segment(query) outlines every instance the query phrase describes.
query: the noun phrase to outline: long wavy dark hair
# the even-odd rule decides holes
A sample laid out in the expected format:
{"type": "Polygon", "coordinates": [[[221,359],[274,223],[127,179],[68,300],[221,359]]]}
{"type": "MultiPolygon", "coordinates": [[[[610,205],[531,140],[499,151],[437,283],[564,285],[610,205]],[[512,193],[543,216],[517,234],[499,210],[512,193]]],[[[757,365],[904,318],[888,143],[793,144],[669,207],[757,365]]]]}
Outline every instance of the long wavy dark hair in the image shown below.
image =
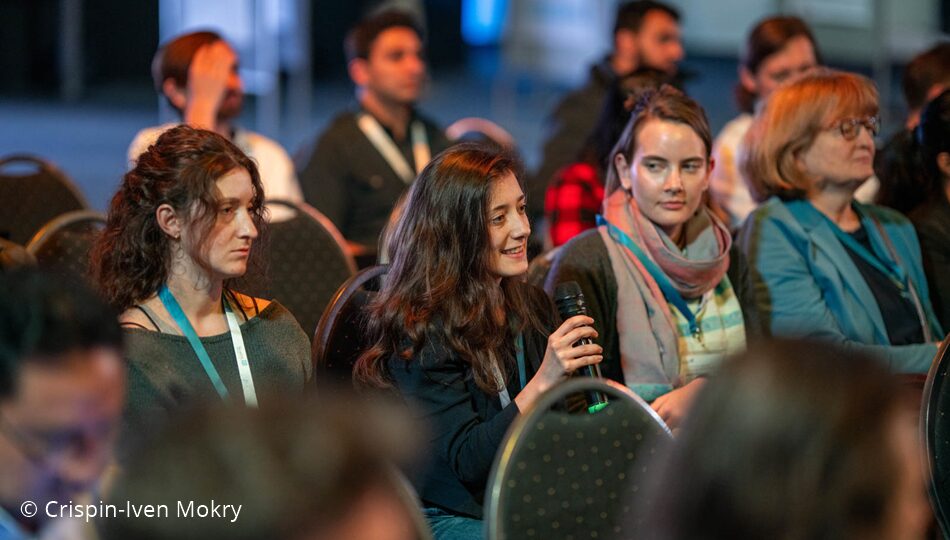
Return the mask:
{"type": "Polygon", "coordinates": [[[261,234],[253,244],[249,260],[252,270],[260,267],[260,247],[264,229],[264,194],[256,164],[231,142],[217,133],[181,125],[167,131],[138,158],[134,168],[127,172],[118,191],[112,199],[106,227],[94,246],[91,255],[91,271],[103,295],[116,310],[123,311],[153,295],[167,280],[171,259],[171,246],[169,238],[158,225],[155,212],[160,205],[169,204],[179,215],[188,216],[188,226],[196,228],[196,253],[190,253],[198,264],[204,264],[207,237],[217,217],[219,203],[215,181],[241,167],[249,173],[254,191],[251,214],[255,226],[261,234]]]}
{"type": "Polygon", "coordinates": [[[527,288],[519,277],[502,278],[500,287],[490,269],[491,253],[488,218],[490,190],[497,180],[510,173],[520,179],[520,167],[515,158],[498,149],[475,143],[458,144],[436,156],[413,183],[390,244],[390,268],[377,298],[368,307],[369,314],[368,331],[376,343],[357,360],[354,378],[363,385],[385,388],[392,384],[385,366],[394,352],[409,362],[432,338],[444,342],[470,365],[476,386],[487,392],[498,392],[503,383],[496,379],[493,364],[497,363],[505,381],[513,363],[515,335],[528,328],[546,333],[537,306],[530,305],[527,288]],[[514,327],[497,319],[500,312],[517,322],[514,327]]]}
{"type": "Polygon", "coordinates": [[[915,138],[927,180],[924,189],[920,190],[928,200],[938,199],[945,196],[944,186],[946,181],[938,165],[938,154],[950,152],[950,90],[945,90],[924,107],[920,116],[920,121],[915,131],[915,138]]]}

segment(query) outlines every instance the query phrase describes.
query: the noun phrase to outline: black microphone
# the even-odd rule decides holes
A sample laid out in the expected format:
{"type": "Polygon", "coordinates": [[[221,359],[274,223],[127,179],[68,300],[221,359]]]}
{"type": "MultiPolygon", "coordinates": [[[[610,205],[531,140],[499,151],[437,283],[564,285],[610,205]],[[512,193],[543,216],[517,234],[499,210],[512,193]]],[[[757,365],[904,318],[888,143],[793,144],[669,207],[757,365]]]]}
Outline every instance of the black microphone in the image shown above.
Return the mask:
{"type": "MultiPolygon", "coordinates": [[[[578,283],[573,280],[558,284],[555,290],[554,300],[562,320],[566,320],[574,316],[581,315],[589,316],[584,296],[578,283]]],[[[587,399],[588,411],[592,413],[599,411],[607,405],[608,399],[604,393],[599,391],[590,391],[585,393],[587,399]]],[[[577,371],[584,376],[602,378],[599,366],[595,364],[582,367],[577,371]]],[[[583,338],[573,344],[574,347],[594,343],[591,338],[583,338]]]]}

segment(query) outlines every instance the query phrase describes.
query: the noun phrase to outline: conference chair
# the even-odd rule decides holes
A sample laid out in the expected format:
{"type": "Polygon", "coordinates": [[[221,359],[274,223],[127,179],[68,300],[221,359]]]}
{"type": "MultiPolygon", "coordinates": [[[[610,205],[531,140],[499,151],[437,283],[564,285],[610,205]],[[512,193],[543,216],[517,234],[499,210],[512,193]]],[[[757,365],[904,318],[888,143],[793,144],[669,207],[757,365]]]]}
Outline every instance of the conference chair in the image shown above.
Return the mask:
{"type": "Polygon", "coordinates": [[[934,513],[945,538],[950,538],[950,340],[945,338],[930,368],[924,387],[921,405],[921,416],[920,420],[921,438],[926,443],[926,467],[929,480],[929,494],[934,513]]]}
{"type": "Polygon", "coordinates": [[[352,387],[352,367],[361,353],[370,346],[365,333],[365,307],[379,289],[381,280],[389,267],[385,265],[377,265],[362,270],[340,286],[321,318],[312,341],[312,356],[314,379],[317,388],[352,387]]]}
{"type": "Polygon", "coordinates": [[[268,225],[266,238],[262,238],[267,279],[253,275],[244,292],[277,300],[293,314],[307,335],[312,335],[322,313],[331,300],[339,286],[355,273],[356,267],[352,257],[348,253],[342,236],[330,220],[309,205],[280,200],[267,200],[266,205],[271,214],[280,216],[280,220],[272,220],[268,225]]]}
{"type": "Polygon", "coordinates": [[[650,456],[671,439],[670,431],[660,418],[643,400],[621,385],[609,380],[576,376],[556,386],[541,396],[533,406],[518,417],[509,429],[493,467],[486,496],[485,517],[488,540],[505,540],[539,538],[629,538],[633,499],[644,484],[650,456]],[[574,412],[563,406],[588,391],[600,391],[607,395],[610,404],[597,412],[589,413],[585,406],[574,412]]]}
{"type": "Polygon", "coordinates": [[[36,259],[38,266],[66,279],[89,282],[89,259],[91,248],[106,225],[106,217],[100,213],[88,210],[79,210],[65,213],[51,220],[36,233],[26,246],[26,250],[36,259]]]}
{"type": "Polygon", "coordinates": [[[39,157],[25,154],[16,154],[0,158],[0,237],[24,246],[41,227],[55,217],[71,211],[87,209],[88,205],[80,191],[70,179],[53,164],[39,157]]]}

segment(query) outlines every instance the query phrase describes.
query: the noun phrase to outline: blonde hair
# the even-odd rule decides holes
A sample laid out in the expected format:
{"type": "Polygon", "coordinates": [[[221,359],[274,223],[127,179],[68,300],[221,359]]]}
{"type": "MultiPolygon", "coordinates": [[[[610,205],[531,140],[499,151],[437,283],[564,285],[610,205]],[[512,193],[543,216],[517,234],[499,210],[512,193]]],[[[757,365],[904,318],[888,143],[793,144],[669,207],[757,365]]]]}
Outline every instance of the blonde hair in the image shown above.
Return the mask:
{"type": "Polygon", "coordinates": [[[836,121],[847,117],[876,115],[878,111],[878,93],[872,82],[862,75],[826,69],[819,70],[778,89],[769,97],[763,108],[756,116],[745,137],[746,152],[741,165],[754,199],[759,203],[774,195],[786,199],[803,198],[811,181],[795,161],[799,153],[810,147],[820,132],[830,127],[836,121]]]}

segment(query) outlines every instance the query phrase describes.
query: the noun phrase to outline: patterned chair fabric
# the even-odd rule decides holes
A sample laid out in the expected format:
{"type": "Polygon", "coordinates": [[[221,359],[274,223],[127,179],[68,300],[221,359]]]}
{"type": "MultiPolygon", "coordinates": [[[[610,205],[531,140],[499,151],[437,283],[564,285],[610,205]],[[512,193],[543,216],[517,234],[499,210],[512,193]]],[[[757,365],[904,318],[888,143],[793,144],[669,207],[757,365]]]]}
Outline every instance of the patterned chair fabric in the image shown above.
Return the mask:
{"type": "Polygon", "coordinates": [[[312,355],[314,378],[317,387],[340,387],[349,388],[352,384],[352,369],[357,358],[369,345],[364,329],[365,317],[364,308],[379,289],[380,279],[388,269],[384,264],[363,269],[340,287],[321,319],[313,338],[312,347],[312,355]]]}
{"type": "Polygon", "coordinates": [[[670,430],[649,406],[626,388],[612,381],[575,377],[557,386],[541,397],[533,407],[517,419],[507,434],[493,468],[486,497],[486,526],[489,540],[550,538],[582,540],[631,537],[629,529],[632,519],[632,502],[645,482],[649,458],[662,445],[670,440],[670,430]],[[584,392],[598,389],[608,396],[610,403],[606,408],[591,414],[584,407],[574,413],[561,406],[584,392]]]}
{"type": "Polygon", "coordinates": [[[339,287],[343,283],[355,273],[355,263],[346,250],[344,240],[338,231],[327,218],[308,205],[270,199],[267,203],[269,209],[280,213],[282,220],[270,222],[264,246],[267,278],[251,277],[248,283],[239,287],[246,293],[278,301],[292,313],[308,336],[313,334],[321,315],[339,287]]]}
{"type": "Polygon", "coordinates": [[[52,219],[67,212],[86,209],[89,207],[80,191],[67,176],[52,164],[38,157],[27,155],[12,155],[0,159],[0,237],[24,246],[41,227],[52,219]],[[27,172],[17,172],[25,168],[27,172]]]}
{"type": "Polygon", "coordinates": [[[38,231],[26,246],[27,251],[35,258],[39,266],[66,279],[89,282],[89,257],[91,248],[106,224],[106,217],[100,213],[86,210],[80,210],[67,213],[53,219],[38,231]]]}
{"type": "Polygon", "coordinates": [[[920,423],[921,437],[926,443],[928,473],[929,477],[929,494],[933,510],[945,538],[950,538],[950,338],[949,334],[945,339],[934,360],[929,371],[923,392],[920,423]]]}

